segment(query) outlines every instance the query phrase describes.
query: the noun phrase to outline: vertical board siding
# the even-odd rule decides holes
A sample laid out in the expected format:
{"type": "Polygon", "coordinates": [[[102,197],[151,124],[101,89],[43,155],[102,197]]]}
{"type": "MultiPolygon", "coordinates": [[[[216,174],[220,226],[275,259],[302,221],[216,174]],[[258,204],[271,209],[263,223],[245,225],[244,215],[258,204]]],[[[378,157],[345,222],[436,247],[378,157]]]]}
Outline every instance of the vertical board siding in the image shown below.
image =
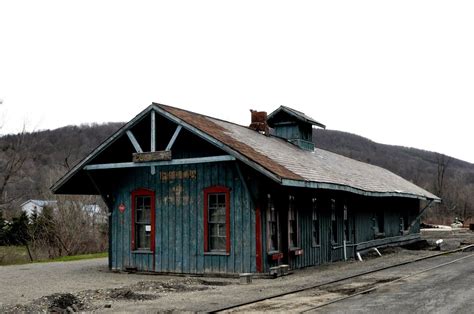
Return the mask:
{"type": "MultiPolygon", "coordinates": [[[[149,168],[123,169],[114,184],[111,218],[111,266],[115,271],[131,267],[143,271],[182,273],[231,273],[256,272],[256,226],[254,204],[233,163],[229,162],[219,163],[157,167],[155,175],[151,175],[149,168]],[[218,185],[230,188],[230,255],[204,253],[204,209],[203,190],[208,187],[218,185]],[[155,211],[155,254],[131,251],[132,215],[131,191],[140,188],[154,190],[156,196],[155,211]],[[162,181],[161,172],[168,174],[175,173],[174,177],[162,181]],[[122,202],[125,206],[125,212],[121,213],[117,208],[122,202]],[[182,173],[196,173],[195,177],[183,177],[182,173]]],[[[355,256],[353,244],[375,240],[375,211],[383,212],[385,237],[400,236],[400,218],[407,214],[411,223],[416,217],[419,211],[419,201],[396,198],[388,198],[348,197],[347,193],[334,193],[319,190],[311,191],[280,190],[273,187],[270,192],[256,189],[261,206],[262,258],[262,267],[264,272],[268,272],[271,267],[283,263],[271,260],[267,253],[267,231],[266,194],[271,193],[273,197],[288,199],[289,194],[295,196],[296,213],[298,218],[299,248],[303,249],[303,254],[297,256],[289,252],[283,252],[291,268],[296,269],[344,259],[343,241],[344,237],[343,203],[347,203],[350,234],[350,244],[347,248],[348,259],[355,256]],[[320,245],[313,247],[312,240],[312,207],[311,200],[315,196],[319,202],[317,207],[320,235],[320,245]],[[336,199],[337,243],[331,243],[331,198],[336,199]]],[[[280,214],[280,224],[287,224],[288,209],[285,202],[274,202],[280,214]]],[[[410,233],[419,232],[419,221],[416,221],[410,233]]],[[[282,232],[280,241],[288,241],[288,233],[282,232]]],[[[256,182],[250,182],[252,188],[257,188],[256,182]]]]}
{"type": "MultiPolygon", "coordinates": [[[[375,211],[382,212],[384,216],[384,223],[385,237],[391,237],[400,235],[400,218],[404,213],[409,212],[410,223],[415,219],[419,209],[419,202],[400,198],[382,198],[378,199],[363,197],[357,197],[343,193],[333,193],[326,191],[315,191],[317,192],[299,193],[290,192],[284,193],[278,192],[282,198],[288,198],[288,195],[295,195],[297,202],[297,212],[299,223],[300,248],[303,249],[303,255],[294,256],[289,252],[281,252],[288,257],[290,268],[295,269],[337,261],[344,259],[344,249],[343,245],[344,230],[343,207],[345,203],[348,208],[349,237],[346,252],[348,259],[355,257],[355,243],[373,241],[375,237],[375,211]],[[320,232],[320,246],[312,247],[312,229],[311,200],[314,196],[318,199],[317,207],[320,232]],[[337,244],[332,242],[331,199],[336,199],[337,244]]],[[[263,265],[264,272],[268,272],[271,267],[281,264],[281,262],[271,260],[267,253],[267,225],[266,204],[262,209],[262,231],[263,265]]],[[[280,214],[280,225],[287,222],[286,217],[287,209],[285,204],[274,204],[280,214]]],[[[416,233],[419,229],[419,221],[416,221],[414,226],[410,233],[416,233]]],[[[288,241],[286,234],[282,233],[281,241],[288,241]]],[[[270,191],[262,194],[270,193],[273,198],[274,192],[270,191]]]]}
{"type": "Polygon", "coordinates": [[[118,183],[119,188],[116,192],[114,206],[123,203],[127,206],[123,214],[116,210],[112,211],[112,269],[122,269],[132,267],[142,271],[148,271],[182,273],[226,273],[255,272],[255,214],[248,193],[242,184],[233,163],[220,163],[158,167],[155,175],[151,175],[149,168],[123,170],[118,183]],[[206,187],[220,185],[230,188],[230,255],[223,255],[204,253],[203,191],[206,187]],[[131,251],[131,226],[132,222],[131,211],[131,192],[139,188],[146,188],[154,191],[156,195],[155,211],[155,239],[156,245],[155,254],[131,251]],[[173,179],[161,180],[160,172],[175,174],[173,179]],[[182,173],[196,172],[196,176],[183,178],[182,173]]]}

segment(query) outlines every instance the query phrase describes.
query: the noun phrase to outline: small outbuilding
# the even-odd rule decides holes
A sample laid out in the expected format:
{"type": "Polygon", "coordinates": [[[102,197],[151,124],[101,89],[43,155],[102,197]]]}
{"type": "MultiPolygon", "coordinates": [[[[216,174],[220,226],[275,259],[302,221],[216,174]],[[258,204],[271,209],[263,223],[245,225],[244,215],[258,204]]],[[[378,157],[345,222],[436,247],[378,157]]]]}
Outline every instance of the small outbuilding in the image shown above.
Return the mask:
{"type": "Polygon", "coordinates": [[[43,211],[44,207],[48,207],[56,208],[57,206],[57,201],[55,200],[45,200],[31,199],[24,202],[20,205],[22,211],[26,213],[30,218],[35,211],[38,215],[39,214],[43,211]]]}
{"type": "Polygon", "coordinates": [[[282,106],[270,114],[252,111],[252,124],[248,127],[165,105],[153,103],[104,142],[55,184],[51,189],[58,194],[97,194],[102,196],[109,209],[109,267],[114,270],[136,269],[140,271],[201,274],[221,273],[267,273],[272,267],[284,264],[296,269],[355,257],[358,252],[381,246],[406,244],[419,239],[419,219],[424,207],[440,198],[382,168],[357,161],[317,148],[317,139],[313,139],[313,127],[326,127],[301,112],[282,106]]]}

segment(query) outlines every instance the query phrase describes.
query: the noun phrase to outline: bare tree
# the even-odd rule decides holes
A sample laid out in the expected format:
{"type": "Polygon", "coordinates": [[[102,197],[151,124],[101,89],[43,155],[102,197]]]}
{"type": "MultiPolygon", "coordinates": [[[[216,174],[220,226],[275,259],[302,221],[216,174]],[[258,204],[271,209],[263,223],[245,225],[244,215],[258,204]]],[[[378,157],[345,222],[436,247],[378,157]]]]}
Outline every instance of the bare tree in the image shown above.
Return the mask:
{"type": "Polygon", "coordinates": [[[441,197],[443,196],[445,180],[445,177],[446,171],[450,165],[451,159],[450,157],[443,154],[436,153],[437,173],[437,175],[435,185],[435,190],[437,195],[441,197]]]}
{"type": "Polygon", "coordinates": [[[15,193],[14,195],[8,193],[8,186],[16,181],[15,180],[19,179],[21,170],[25,162],[28,158],[29,153],[26,144],[27,134],[24,127],[22,132],[16,135],[9,135],[2,143],[0,150],[0,208],[7,208],[14,201],[22,197],[22,193],[15,193]]]}
{"type": "Polygon", "coordinates": [[[30,229],[30,245],[34,253],[35,258],[52,258],[60,256],[99,252],[105,251],[107,247],[107,216],[103,204],[97,203],[98,198],[93,196],[58,196],[57,203],[53,206],[45,207],[41,213],[35,213],[31,216],[30,229]]]}

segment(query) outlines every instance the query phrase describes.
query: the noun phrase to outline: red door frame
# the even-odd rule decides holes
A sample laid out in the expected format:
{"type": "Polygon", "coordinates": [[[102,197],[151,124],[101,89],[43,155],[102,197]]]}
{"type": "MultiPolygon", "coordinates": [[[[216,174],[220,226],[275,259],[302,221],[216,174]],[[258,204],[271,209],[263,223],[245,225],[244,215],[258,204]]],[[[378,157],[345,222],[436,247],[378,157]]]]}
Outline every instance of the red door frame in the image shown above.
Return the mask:
{"type": "Polygon", "coordinates": [[[263,271],[262,262],[262,237],[261,232],[262,234],[261,227],[261,213],[260,206],[256,204],[255,212],[256,218],[255,216],[256,230],[256,271],[260,273],[263,271]]]}

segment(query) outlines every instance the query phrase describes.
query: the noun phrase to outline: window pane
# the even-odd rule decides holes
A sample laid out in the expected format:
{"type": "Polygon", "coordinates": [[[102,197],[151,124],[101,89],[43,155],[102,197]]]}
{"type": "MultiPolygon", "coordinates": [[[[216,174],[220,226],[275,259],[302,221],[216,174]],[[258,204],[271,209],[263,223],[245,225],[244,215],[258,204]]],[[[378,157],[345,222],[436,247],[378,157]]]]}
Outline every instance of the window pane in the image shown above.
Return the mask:
{"type": "Polygon", "coordinates": [[[136,208],[143,208],[143,197],[139,196],[137,196],[136,199],[136,208]]]}
{"type": "Polygon", "coordinates": [[[134,216],[135,223],[135,249],[150,249],[151,225],[151,196],[135,196],[135,218],[134,216]]]}
{"type": "Polygon", "coordinates": [[[298,247],[298,230],[297,215],[294,204],[295,204],[294,197],[290,196],[288,212],[288,220],[289,240],[289,244],[290,248],[298,247]]]}
{"type": "Polygon", "coordinates": [[[136,227],[136,237],[135,235],[136,247],[138,249],[150,249],[150,239],[151,231],[146,231],[146,225],[137,224],[136,227]]]}
{"type": "Polygon", "coordinates": [[[215,208],[209,208],[209,222],[221,222],[225,223],[226,214],[226,210],[225,207],[219,207],[215,208]]]}
{"type": "Polygon", "coordinates": [[[208,199],[209,204],[207,205],[210,207],[216,207],[217,205],[217,195],[215,194],[209,194],[208,199]]]}
{"type": "Polygon", "coordinates": [[[209,236],[211,237],[218,236],[219,234],[219,224],[211,223],[209,223],[209,236]]]}
{"type": "Polygon", "coordinates": [[[150,208],[151,204],[151,198],[149,197],[143,197],[143,206],[147,208],[150,208]]]}
{"type": "Polygon", "coordinates": [[[137,215],[137,222],[144,223],[146,223],[147,222],[146,217],[146,212],[142,209],[137,209],[136,213],[137,215]]]}
{"type": "Polygon", "coordinates": [[[269,194],[268,196],[267,208],[268,226],[267,230],[268,236],[268,250],[271,251],[278,251],[279,249],[279,236],[278,217],[278,213],[274,206],[273,202],[269,194]]]}
{"type": "MultiPolygon", "coordinates": [[[[277,251],[279,249],[278,236],[276,232],[275,232],[271,235],[270,240],[270,250],[275,251],[277,251]]],[[[274,230],[276,230],[276,226],[275,225],[274,230]]]]}
{"type": "Polygon", "coordinates": [[[210,237],[210,250],[215,251],[225,251],[226,249],[226,238],[224,237],[210,237]]]}
{"type": "Polygon", "coordinates": [[[150,210],[148,209],[137,209],[136,212],[136,222],[139,223],[149,223],[150,221],[150,210]]]}
{"type": "Polygon", "coordinates": [[[336,220],[333,220],[332,225],[332,242],[337,243],[338,238],[337,236],[338,232],[337,228],[337,224],[336,220]]]}
{"type": "Polygon", "coordinates": [[[208,232],[209,250],[214,251],[226,251],[226,198],[227,194],[223,193],[212,193],[208,195],[208,232]]]}
{"type": "Polygon", "coordinates": [[[315,220],[313,222],[313,245],[319,245],[319,222],[315,220]]]}
{"type": "Polygon", "coordinates": [[[219,194],[218,197],[218,202],[219,206],[225,207],[225,202],[226,204],[225,198],[225,194],[219,194]]]}
{"type": "Polygon", "coordinates": [[[292,221],[291,220],[290,227],[290,247],[296,247],[298,246],[297,235],[297,224],[296,220],[292,221]]]}

